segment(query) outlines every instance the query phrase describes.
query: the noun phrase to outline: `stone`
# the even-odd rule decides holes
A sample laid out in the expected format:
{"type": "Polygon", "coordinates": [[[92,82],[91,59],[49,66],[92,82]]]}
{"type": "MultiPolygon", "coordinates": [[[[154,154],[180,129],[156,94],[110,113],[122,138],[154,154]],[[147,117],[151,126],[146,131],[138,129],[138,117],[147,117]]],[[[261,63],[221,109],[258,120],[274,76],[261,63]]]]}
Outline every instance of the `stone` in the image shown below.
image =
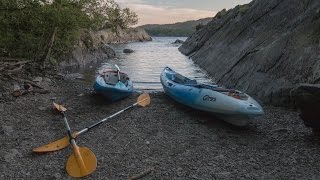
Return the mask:
{"type": "Polygon", "coordinates": [[[291,91],[292,99],[294,99],[297,107],[298,108],[300,113],[299,115],[300,117],[303,121],[306,126],[315,129],[320,130],[320,110],[319,112],[320,104],[320,84],[298,84],[296,88],[291,91]]]}
{"type": "Polygon", "coordinates": [[[101,48],[104,53],[107,54],[108,58],[114,58],[116,55],[115,51],[109,46],[105,44],[103,44],[101,48]]]}
{"type": "Polygon", "coordinates": [[[48,107],[40,106],[37,108],[42,111],[46,110],[47,108],[48,107]]]}
{"type": "Polygon", "coordinates": [[[82,74],[78,73],[70,73],[72,74],[67,74],[64,76],[64,80],[68,80],[83,79],[84,78],[82,74]]]}
{"type": "Polygon", "coordinates": [[[124,48],[123,53],[132,53],[135,52],[131,49],[125,49],[124,48]]]}
{"type": "Polygon", "coordinates": [[[191,56],[193,61],[210,74],[218,83],[230,88],[238,89],[245,92],[260,101],[269,104],[284,106],[291,106],[295,102],[290,96],[290,92],[298,83],[320,84],[320,53],[319,38],[320,32],[318,27],[320,26],[319,14],[320,0],[303,1],[299,0],[255,0],[248,4],[235,7],[217,17],[214,17],[212,21],[189,37],[179,48],[180,52],[186,55],[191,56]]]}
{"type": "Polygon", "coordinates": [[[3,125],[2,128],[3,131],[5,135],[10,136],[14,131],[12,127],[12,126],[3,125]]]}
{"type": "Polygon", "coordinates": [[[16,159],[17,158],[21,158],[22,156],[20,152],[16,149],[12,149],[4,155],[4,160],[8,163],[9,163],[16,159]]]}
{"type": "Polygon", "coordinates": [[[0,104],[0,112],[4,112],[4,104],[0,104]]]}
{"type": "Polygon", "coordinates": [[[37,77],[32,80],[35,82],[42,82],[43,78],[41,77],[37,77]]]}
{"type": "Polygon", "coordinates": [[[172,43],[175,44],[180,44],[184,43],[184,41],[179,39],[176,40],[172,43]]]}

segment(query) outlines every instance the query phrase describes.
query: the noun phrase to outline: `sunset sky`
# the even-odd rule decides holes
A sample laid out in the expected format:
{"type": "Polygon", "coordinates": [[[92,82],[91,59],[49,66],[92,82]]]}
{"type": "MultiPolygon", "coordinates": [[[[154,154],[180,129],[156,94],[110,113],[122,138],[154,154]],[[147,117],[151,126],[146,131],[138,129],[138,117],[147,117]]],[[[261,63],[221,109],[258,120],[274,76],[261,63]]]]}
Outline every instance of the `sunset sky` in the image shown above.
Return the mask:
{"type": "Polygon", "coordinates": [[[234,7],[239,4],[245,4],[250,2],[252,0],[114,0],[117,2],[123,7],[128,7],[137,13],[139,17],[139,25],[148,24],[164,24],[169,23],[180,22],[190,20],[194,20],[206,17],[212,17],[218,12],[224,8],[229,9],[234,7]]]}

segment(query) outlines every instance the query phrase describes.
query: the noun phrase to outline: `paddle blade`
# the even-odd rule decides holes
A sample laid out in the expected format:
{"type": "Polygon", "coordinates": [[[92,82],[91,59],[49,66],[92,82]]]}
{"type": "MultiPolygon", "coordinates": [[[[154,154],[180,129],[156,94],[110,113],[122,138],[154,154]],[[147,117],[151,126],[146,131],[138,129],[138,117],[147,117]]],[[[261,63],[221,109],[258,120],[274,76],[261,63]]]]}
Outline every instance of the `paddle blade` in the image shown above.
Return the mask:
{"type": "Polygon", "coordinates": [[[97,166],[97,160],[95,154],[88,148],[84,147],[80,147],[76,146],[75,148],[74,146],[74,151],[70,156],[66,164],[66,169],[69,175],[73,177],[83,177],[88,175],[94,172],[97,166]]]}
{"type": "MultiPolygon", "coordinates": [[[[69,136],[65,136],[65,137],[50,143],[33,149],[32,151],[36,153],[44,153],[56,151],[66,148],[70,143],[70,139],[69,136]]],[[[78,132],[74,132],[73,135],[74,139],[75,138],[79,135],[78,132]]]]}
{"type": "Polygon", "coordinates": [[[67,109],[61,105],[57,104],[58,103],[53,103],[55,109],[61,112],[65,112],[67,109]]]}
{"type": "Polygon", "coordinates": [[[151,100],[149,94],[145,93],[143,94],[142,94],[139,96],[137,101],[138,105],[142,106],[143,107],[144,107],[150,104],[151,100]]]}

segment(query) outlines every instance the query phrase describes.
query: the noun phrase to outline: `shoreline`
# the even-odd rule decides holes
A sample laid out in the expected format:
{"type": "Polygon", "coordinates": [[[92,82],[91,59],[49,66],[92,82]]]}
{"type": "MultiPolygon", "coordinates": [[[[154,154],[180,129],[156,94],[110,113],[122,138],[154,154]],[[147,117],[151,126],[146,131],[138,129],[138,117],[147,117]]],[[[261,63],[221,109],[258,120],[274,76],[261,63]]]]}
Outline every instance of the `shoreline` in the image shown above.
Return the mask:
{"type": "MultiPolygon", "coordinates": [[[[87,179],[126,179],[130,176],[135,175],[150,169],[154,169],[144,179],[254,179],[258,178],[271,179],[284,179],[291,178],[296,179],[319,178],[320,157],[318,153],[320,149],[317,137],[313,136],[311,129],[306,128],[296,113],[289,109],[270,106],[264,106],[266,114],[245,128],[237,128],[215,118],[210,114],[194,110],[173,101],[163,93],[151,93],[151,105],[145,108],[137,107],[121,114],[77,139],[78,146],[88,147],[96,154],[98,162],[97,170],[87,179]]],[[[0,120],[1,162],[0,179],[34,178],[43,179],[67,179],[68,176],[64,168],[67,159],[72,151],[70,147],[56,152],[40,155],[32,153],[32,149],[63,137],[66,133],[61,117],[52,113],[51,108],[52,101],[58,101],[64,99],[70,125],[73,130],[79,130],[134,103],[139,95],[135,94],[123,100],[111,104],[106,102],[99,96],[93,94],[92,86],[79,80],[70,81],[53,79],[50,85],[51,94],[28,94],[0,104],[1,115],[0,120]]]]}

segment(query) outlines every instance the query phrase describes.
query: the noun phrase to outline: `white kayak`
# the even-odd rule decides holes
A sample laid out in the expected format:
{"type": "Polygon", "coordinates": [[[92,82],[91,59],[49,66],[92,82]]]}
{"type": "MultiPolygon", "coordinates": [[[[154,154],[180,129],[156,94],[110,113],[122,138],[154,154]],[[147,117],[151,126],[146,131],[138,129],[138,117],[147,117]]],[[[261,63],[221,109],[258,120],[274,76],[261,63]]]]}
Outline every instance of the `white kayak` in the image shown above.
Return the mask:
{"type": "Polygon", "coordinates": [[[210,83],[199,83],[195,80],[190,79],[181,75],[177,73],[173,70],[166,66],[160,76],[160,79],[164,90],[166,94],[176,101],[180,103],[193,108],[196,109],[213,113],[220,118],[231,124],[238,126],[245,126],[249,124],[253,118],[265,114],[262,108],[257,101],[248,95],[244,93],[237,90],[227,89],[218,86],[218,85],[210,83]]]}

